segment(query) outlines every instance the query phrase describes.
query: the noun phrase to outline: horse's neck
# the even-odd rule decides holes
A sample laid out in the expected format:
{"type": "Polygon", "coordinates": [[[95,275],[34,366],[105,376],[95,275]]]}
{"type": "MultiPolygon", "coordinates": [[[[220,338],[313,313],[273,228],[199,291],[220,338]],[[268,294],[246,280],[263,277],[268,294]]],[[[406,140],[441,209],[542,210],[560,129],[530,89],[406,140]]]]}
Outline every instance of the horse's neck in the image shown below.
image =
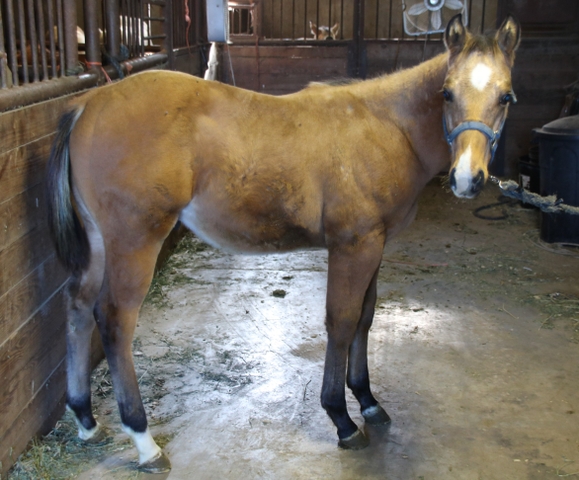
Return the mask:
{"type": "Polygon", "coordinates": [[[377,116],[386,115],[389,121],[393,121],[405,134],[409,140],[420,161],[429,180],[435,175],[448,166],[450,159],[448,146],[444,138],[442,122],[443,110],[443,98],[441,92],[447,72],[448,59],[447,54],[441,54],[412,68],[394,73],[377,80],[379,86],[377,95],[382,95],[382,100],[375,103],[382,103],[383,109],[375,112],[377,116]]]}

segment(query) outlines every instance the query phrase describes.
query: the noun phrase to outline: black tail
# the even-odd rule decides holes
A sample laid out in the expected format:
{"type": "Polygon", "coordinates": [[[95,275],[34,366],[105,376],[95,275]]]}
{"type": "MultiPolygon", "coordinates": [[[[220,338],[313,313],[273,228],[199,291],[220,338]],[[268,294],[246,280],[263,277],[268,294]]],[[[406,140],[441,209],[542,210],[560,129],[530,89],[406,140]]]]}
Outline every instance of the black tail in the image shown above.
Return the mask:
{"type": "Polygon", "coordinates": [[[48,220],[50,231],[56,250],[58,258],[69,271],[76,273],[86,269],[90,259],[90,247],[87,235],[73,207],[72,200],[69,146],[70,135],[81,113],[77,108],[67,112],[61,117],[48,162],[47,169],[47,200],[48,220]]]}

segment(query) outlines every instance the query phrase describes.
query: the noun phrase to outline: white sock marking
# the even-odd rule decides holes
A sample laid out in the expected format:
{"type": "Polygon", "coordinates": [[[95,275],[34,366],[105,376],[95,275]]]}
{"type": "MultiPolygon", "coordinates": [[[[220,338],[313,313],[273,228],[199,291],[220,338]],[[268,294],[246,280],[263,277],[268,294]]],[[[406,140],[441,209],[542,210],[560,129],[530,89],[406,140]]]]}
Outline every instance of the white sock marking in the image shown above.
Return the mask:
{"type": "Polygon", "coordinates": [[[142,464],[152,460],[161,455],[161,450],[154,440],[148,428],[147,428],[145,432],[140,433],[134,431],[129,427],[122,425],[122,429],[130,436],[134,443],[139,455],[139,463],[142,464]]]}
{"type": "Polygon", "coordinates": [[[78,435],[80,439],[85,441],[90,439],[99,432],[100,428],[100,424],[96,421],[96,426],[92,429],[86,429],[81,423],[76,416],[73,410],[67,405],[66,409],[73,414],[73,417],[78,428],[78,435]]]}
{"type": "Polygon", "coordinates": [[[491,74],[491,69],[483,63],[478,63],[473,69],[471,73],[471,83],[477,90],[481,91],[485,88],[489,81],[491,74]]]}

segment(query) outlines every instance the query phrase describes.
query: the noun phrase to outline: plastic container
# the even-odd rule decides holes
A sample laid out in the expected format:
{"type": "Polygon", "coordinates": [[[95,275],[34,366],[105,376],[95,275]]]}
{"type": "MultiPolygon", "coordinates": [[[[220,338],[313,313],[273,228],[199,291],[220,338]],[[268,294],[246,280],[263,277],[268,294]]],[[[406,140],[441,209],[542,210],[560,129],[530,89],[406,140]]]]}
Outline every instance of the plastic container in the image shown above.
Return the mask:
{"type": "MultiPolygon", "coordinates": [[[[534,131],[539,141],[540,191],[541,196],[555,195],[566,204],[579,207],[579,116],[571,116],[555,120],[534,131]]],[[[549,213],[541,212],[541,220],[540,239],[550,243],[579,244],[579,215],[575,215],[563,213],[549,213]]]]}

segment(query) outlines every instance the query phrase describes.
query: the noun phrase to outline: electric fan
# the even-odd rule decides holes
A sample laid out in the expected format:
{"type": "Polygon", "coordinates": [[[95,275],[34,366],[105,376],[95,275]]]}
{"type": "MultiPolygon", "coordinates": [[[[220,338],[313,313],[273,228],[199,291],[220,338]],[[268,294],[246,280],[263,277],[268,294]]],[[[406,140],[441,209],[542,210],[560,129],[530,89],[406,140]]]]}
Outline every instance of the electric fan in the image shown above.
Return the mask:
{"type": "Polygon", "coordinates": [[[416,36],[444,32],[445,26],[452,17],[457,14],[462,13],[462,19],[464,26],[468,25],[468,17],[467,0],[402,0],[404,27],[406,35],[416,36]]]}

